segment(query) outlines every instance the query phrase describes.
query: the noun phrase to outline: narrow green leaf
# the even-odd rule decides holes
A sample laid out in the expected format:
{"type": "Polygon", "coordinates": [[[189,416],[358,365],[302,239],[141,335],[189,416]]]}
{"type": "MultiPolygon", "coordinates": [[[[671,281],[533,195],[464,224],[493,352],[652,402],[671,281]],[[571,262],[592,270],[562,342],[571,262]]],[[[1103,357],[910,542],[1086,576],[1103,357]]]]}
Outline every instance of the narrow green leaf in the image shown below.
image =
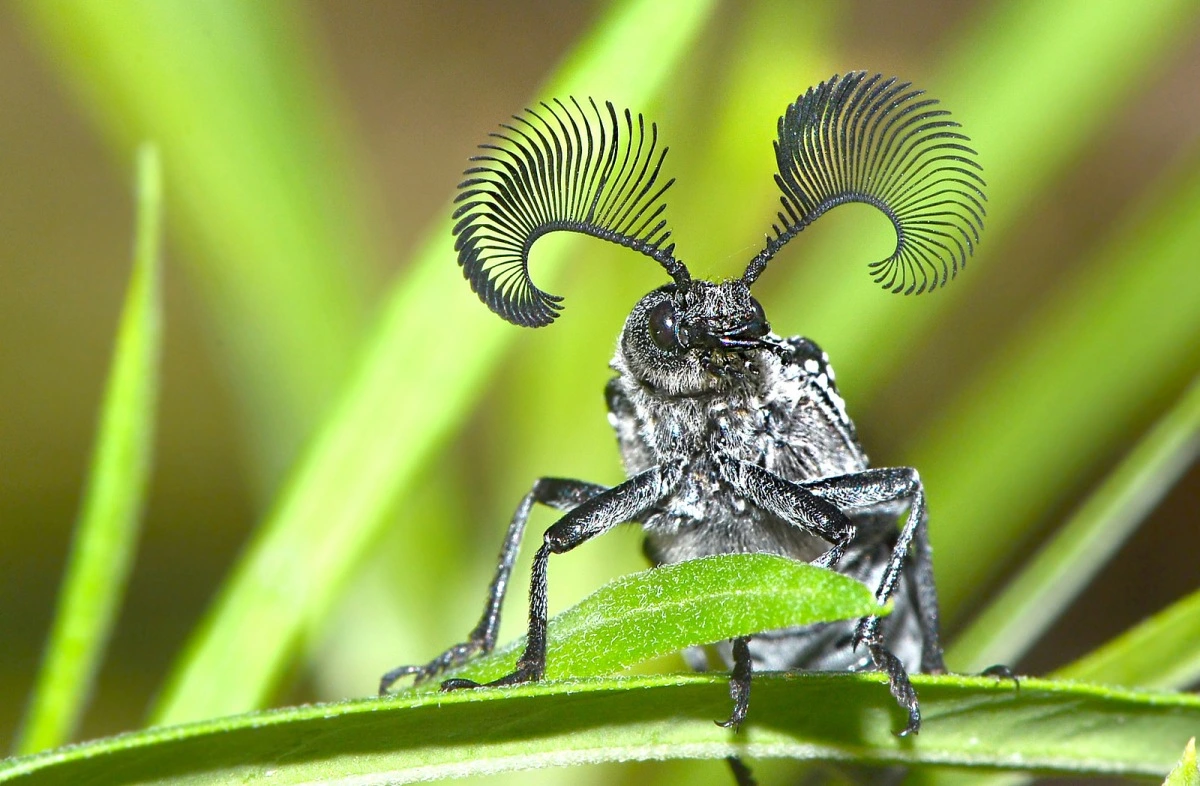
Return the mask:
{"type": "Polygon", "coordinates": [[[136,186],[137,214],[132,275],[123,308],[83,499],[70,550],[53,627],[16,749],[25,754],[61,745],[70,738],[86,706],[122,598],[135,553],[152,460],[161,342],[160,262],[162,197],[161,171],[157,148],[146,144],[139,150],[136,186]]]}
{"type": "Polygon", "coordinates": [[[1200,168],[1193,159],[1180,186],[1163,188],[1136,212],[1070,286],[1052,299],[996,352],[994,361],[963,391],[913,449],[908,460],[928,481],[938,583],[947,616],[952,617],[971,591],[995,575],[1021,543],[1038,512],[1059,498],[1069,481],[1084,474],[1156,400],[1182,388],[1200,364],[1200,287],[1185,285],[1195,279],[1195,248],[1200,245],[1200,168]],[[986,558],[979,552],[986,539],[986,558]]]}
{"type": "Polygon", "coordinates": [[[180,241],[187,252],[179,258],[208,309],[215,347],[225,351],[263,490],[272,488],[332,399],[346,374],[367,320],[366,273],[379,267],[367,224],[367,202],[355,188],[355,163],[327,75],[331,72],[303,6],[278,0],[185,2],[65,0],[57,3],[25,2],[14,6],[45,54],[46,66],[60,76],[113,148],[124,152],[143,138],[154,138],[161,147],[180,241]]]}
{"type": "Polygon", "coordinates": [[[948,38],[955,44],[952,53],[930,79],[914,80],[943,102],[968,133],[984,167],[988,198],[985,231],[977,254],[952,285],[929,296],[916,298],[885,295],[869,279],[865,266],[872,248],[887,254],[886,242],[873,229],[885,222],[859,224],[863,230],[837,235],[805,249],[804,263],[766,303],[768,315],[780,313],[780,306],[803,304],[806,335],[812,336],[831,354],[844,389],[860,402],[903,375],[904,348],[914,346],[952,307],[963,302],[984,280],[980,266],[1005,264],[990,256],[1025,212],[1077,158],[1086,145],[1103,132],[1165,56],[1187,41],[1200,9],[1189,0],[1128,4],[1099,3],[1086,0],[1047,3],[1036,0],[987,4],[948,38]]]}
{"type": "Polygon", "coordinates": [[[1075,662],[1055,672],[1055,677],[1151,688],[1184,688],[1200,679],[1200,590],[1176,602],[1075,662]]]}
{"type": "Polygon", "coordinates": [[[1196,378],[1182,400],[1166,414],[1089,498],[1072,518],[988,607],[955,642],[946,655],[953,668],[972,673],[995,663],[1015,663],[1064,610],[1192,464],[1200,448],[1200,377],[1196,378]]]}
{"type": "MultiPolygon", "coordinates": [[[[388,521],[393,504],[485,386],[485,380],[518,330],[498,320],[467,293],[455,268],[448,209],[404,277],[391,292],[379,325],[332,416],[316,438],[173,673],[153,718],[161,724],[249,710],[264,704],[302,633],[323,615],[350,572],[388,521]],[[413,340],[427,335],[431,325],[454,325],[456,335],[470,337],[448,349],[443,342],[413,340]]],[[[664,86],[667,72],[680,62],[711,12],[714,3],[691,3],[679,9],[641,0],[619,4],[605,17],[554,81],[559,94],[593,95],[594,88],[628,76],[628,51],[643,52],[637,79],[627,78],[620,87],[629,105],[641,105],[664,86]]],[[[561,259],[542,261],[547,272],[561,259]]]]}
{"type": "MultiPolygon", "coordinates": [[[[676,253],[689,264],[693,275],[715,278],[741,274],[758,248],[778,210],[779,190],[773,180],[778,165],[771,149],[778,119],[801,92],[842,68],[837,32],[846,10],[831,2],[788,3],[773,0],[746,4],[722,39],[721,52],[729,60],[722,71],[693,91],[689,106],[665,106],[664,133],[670,131],[671,172],[679,176],[679,184],[668,194],[673,237],[680,245],[676,253]]],[[[641,288],[627,293],[636,299],[648,289],[640,280],[641,288]]]]}
{"type": "Polygon", "coordinates": [[[1164,782],[1164,786],[1200,786],[1200,768],[1197,763],[1196,742],[1194,735],[1188,741],[1183,754],[1179,761],[1169,774],[1164,782]]]}
{"type": "MultiPolygon", "coordinates": [[[[878,611],[871,590],[859,582],[838,573],[782,557],[760,554],[714,556],[651,569],[618,578],[550,622],[547,650],[547,679],[561,679],[600,676],[688,647],[779,628],[867,616],[878,611]]],[[[511,672],[526,643],[523,638],[454,672],[453,676],[488,682],[511,672]]]]}
{"type": "MultiPolygon", "coordinates": [[[[361,786],[405,783],[544,766],[672,758],[785,757],[871,763],[938,764],[982,768],[1018,768],[1083,776],[1116,775],[1161,777],[1177,760],[1180,742],[1200,727],[1200,697],[1113,690],[1095,686],[1028,679],[1017,692],[1007,683],[978,678],[917,676],[914,680],[926,719],[919,737],[896,738],[902,716],[880,674],[771,674],[756,677],[748,722],[736,734],[713,723],[729,713],[726,675],[670,675],[547,682],[516,688],[416,695],[284,709],[130,734],[0,764],[0,781],[39,786],[86,783],[96,786],[131,784],[351,783],[361,786]]],[[[727,777],[718,762],[713,779],[727,777]]]]}

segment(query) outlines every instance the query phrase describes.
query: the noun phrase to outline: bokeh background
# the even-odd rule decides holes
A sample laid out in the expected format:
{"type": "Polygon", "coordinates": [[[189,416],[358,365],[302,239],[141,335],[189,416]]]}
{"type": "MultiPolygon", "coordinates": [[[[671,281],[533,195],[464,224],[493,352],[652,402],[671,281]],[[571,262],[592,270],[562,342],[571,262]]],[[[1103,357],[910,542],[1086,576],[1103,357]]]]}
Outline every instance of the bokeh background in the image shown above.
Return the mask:
{"type": "MultiPolygon", "coordinates": [[[[241,4],[213,0],[197,3],[3,3],[0,10],[0,741],[15,735],[53,614],[130,264],[133,146],[153,138],[163,151],[167,194],[166,338],[155,469],[135,570],[80,739],[139,727],[184,647],[361,359],[364,345],[430,235],[446,249],[439,292],[456,301],[410,336],[454,365],[457,349],[476,340],[456,315],[479,306],[459,275],[444,235],[449,199],[472,150],[500,120],[530,103],[612,9],[604,3],[326,2],[241,4]]],[[[735,275],[758,248],[774,214],[771,143],[776,116],[809,84],[856,67],[900,75],[942,97],[975,139],[993,190],[990,223],[979,255],[948,291],[887,306],[891,322],[872,322],[873,301],[889,299],[865,276],[865,258],[840,259],[847,247],[887,254],[887,225],[864,208],[839,209],[774,261],[762,294],[776,331],[809,335],[829,350],[865,445],[877,464],[903,463],[980,390],[1043,385],[1014,359],[1040,339],[1036,332],[1102,261],[1184,200],[1200,172],[1200,7],[1165,1],[1127,21],[1132,4],[969,2],[763,2],[717,5],[651,97],[631,107],[658,121],[677,183],[668,200],[680,254],[699,275],[735,275]],[[1090,63],[1078,47],[1088,35],[1114,38],[1090,63]],[[1022,90],[996,87],[1015,72],[1028,84],[1030,125],[1022,90]],[[1003,94],[1004,112],[976,102],[1003,94]]],[[[550,473],[613,483],[622,475],[601,398],[613,341],[630,306],[663,275],[639,256],[581,246],[580,256],[551,279],[568,308],[553,330],[531,332],[496,323],[496,355],[486,372],[468,379],[467,404],[444,431],[417,444],[418,467],[398,485],[388,517],[294,643],[267,704],[370,695],[382,670],[431,657],[473,625],[505,522],[533,478],[550,473]]],[[[1065,438],[1077,447],[1035,492],[1010,484],[1011,466],[993,466],[993,497],[939,520],[938,486],[954,486],[953,463],[930,475],[935,547],[954,529],[974,550],[951,552],[978,567],[953,589],[948,631],[957,630],[1182,393],[1200,365],[1200,314],[1193,313],[1150,360],[1117,347],[1077,389],[1079,402],[1106,402],[1113,368],[1136,390],[1099,409],[1088,440],[1057,434],[1053,415],[1028,450],[1043,454],[1065,438]]],[[[1037,674],[1072,660],[1195,588],[1200,472],[1193,466],[1018,669],[1037,674]]],[[[612,576],[642,567],[637,533],[627,530],[563,558],[551,574],[552,607],[561,608],[612,576]]],[[[569,774],[571,782],[662,777],[663,764],[569,774]]],[[[1200,263],[1162,285],[1167,292],[1200,292],[1200,263]]],[[[504,638],[521,630],[521,600],[510,607],[504,638]]],[[[956,448],[967,458],[977,450],[968,431],[956,448]]],[[[398,369],[398,380],[417,389],[427,381],[398,369]]],[[[430,413],[406,412],[416,434],[430,413]]]]}

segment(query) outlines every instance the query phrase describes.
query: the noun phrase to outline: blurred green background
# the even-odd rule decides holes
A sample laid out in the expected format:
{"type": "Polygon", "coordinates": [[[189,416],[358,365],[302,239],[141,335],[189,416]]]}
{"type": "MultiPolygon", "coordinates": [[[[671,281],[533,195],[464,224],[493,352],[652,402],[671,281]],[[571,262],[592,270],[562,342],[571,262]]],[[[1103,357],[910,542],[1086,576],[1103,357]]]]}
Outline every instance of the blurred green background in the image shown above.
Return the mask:
{"type": "MultiPolygon", "coordinates": [[[[159,718],[189,718],[175,664],[261,522],[287,519],[279,495],[304,485],[292,475],[334,409],[396,342],[377,339],[406,317],[416,322],[403,336],[422,359],[395,363],[391,451],[375,513],[328,518],[330,542],[347,533],[346,559],[305,586],[304,558],[276,557],[300,572],[276,588],[297,615],[241,707],[369,695],[386,668],[431,657],[474,625],[505,522],[534,477],[551,473],[614,484],[622,475],[601,398],[613,342],[630,305],[664,278],[647,260],[598,243],[562,246],[573,260],[544,274],[568,306],[553,330],[522,331],[491,318],[460,279],[445,230],[449,199],[472,150],[496,124],[564,80],[630,4],[402,2],[239,4],[201,3],[7,3],[0,7],[0,684],[0,740],[15,735],[51,621],[130,265],[132,149],[145,138],[161,146],[167,199],[166,338],[154,476],[134,573],[80,739],[140,727],[157,699],[159,718]]],[[[876,290],[864,265],[888,252],[887,224],[862,207],[840,209],[780,254],[758,288],[777,332],[809,335],[830,353],[863,441],[876,464],[917,463],[928,486],[950,635],[969,618],[1180,395],[1200,366],[1200,272],[1187,229],[1200,223],[1200,14],[1194,4],[931,2],[663,4],[636,46],[578,91],[646,112],[671,148],[669,213],[680,255],[697,275],[735,275],[758,249],[775,213],[771,145],[777,116],[806,86],[856,67],[902,76],[943,99],[975,141],[990,185],[989,218],[981,251],[949,289],[917,300],[876,290]]],[[[1037,674],[1072,660],[1195,588],[1200,473],[1194,465],[1018,668],[1037,674]]],[[[561,609],[609,578],[643,565],[632,529],[591,544],[551,566],[551,610],[561,609]]],[[[522,629],[524,582],[516,582],[503,639],[522,629]]]]}

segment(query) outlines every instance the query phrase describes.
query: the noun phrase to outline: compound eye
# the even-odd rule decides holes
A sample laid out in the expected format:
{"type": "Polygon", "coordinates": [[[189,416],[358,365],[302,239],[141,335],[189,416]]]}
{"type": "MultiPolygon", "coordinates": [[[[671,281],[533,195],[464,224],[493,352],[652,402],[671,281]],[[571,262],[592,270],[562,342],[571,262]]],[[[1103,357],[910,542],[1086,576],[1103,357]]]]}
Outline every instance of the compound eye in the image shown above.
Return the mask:
{"type": "Polygon", "coordinates": [[[770,331],[770,327],[765,315],[763,308],[757,299],[751,298],[751,303],[753,307],[753,319],[748,327],[751,333],[762,335],[770,331]]]}
{"type": "Polygon", "coordinates": [[[669,353],[676,353],[682,349],[677,332],[677,315],[673,302],[669,299],[661,302],[650,310],[648,317],[649,331],[652,339],[658,348],[669,353]]]}

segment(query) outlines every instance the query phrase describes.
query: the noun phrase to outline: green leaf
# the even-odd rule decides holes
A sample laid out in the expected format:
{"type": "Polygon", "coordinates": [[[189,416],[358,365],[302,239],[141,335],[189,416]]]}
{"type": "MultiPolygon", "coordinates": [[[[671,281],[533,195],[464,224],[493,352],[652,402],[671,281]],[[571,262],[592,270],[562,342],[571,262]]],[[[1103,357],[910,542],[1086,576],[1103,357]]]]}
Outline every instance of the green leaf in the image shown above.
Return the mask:
{"type": "Polygon", "coordinates": [[[768,316],[803,303],[805,331],[830,353],[845,391],[861,402],[903,376],[904,348],[911,347],[957,304],[962,304],[975,289],[994,281],[982,267],[1006,263],[990,257],[1033,204],[1073,165],[1086,146],[1105,131],[1168,54],[1188,41],[1200,8],[1188,0],[1130,4],[1095,3],[1087,0],[1047,3],[1036,0],[1018,0],[982,6],[962,27],[946,35],[954,48],[933,77],[917,81],[950,110],[979,152],[987,184],[987,217],[979,251],[953,285],[926,298],[884,297],[863,269],[871,248],[883,248],[874,224],[859,224],[865,231],[842,233],[805,249],[804,264],[766,304],[768,316]]]}
{"type": "MultiPolygon", "coordinates": [[[[1182,400],[1163,417],[1058,532],[956,640],[947,653],[948,660],[963,671],[976,672],[994,663],[1016,663],[1058,617],[1193,463],[1200,448],[1200,377],[1196,378],[1182,400]]],[[[1120,684],[1145,684],[1139,680],[1120,684]]]]}
{"type": "Polygon", "coordinates": [[[1200,679],[1200,589],[1147,619],[1075,662],[1056,671],[1055,677],[1154,688],[1183,688],[1200,679]]]}
{"type": "MultiPolygon", "coordinates": [[[[1200,676],[1200,590],[1139,624],[1076,662],[1054,672],[1054,678],[1146,687],[1179,689],[1194,683],[1200,676]]],[[[969,784],[973,786],[1010,786],[1028,781],[1028,777],[1008,778],[966,776],[937,773],[922,781],[940,784],[969,784]]]]}
{"type": "MultiPolygon", "coordinates": [[[[331,417],[320,431],[172,674],[154,716],[156,723],[170,723],[252,709],[264,704],[304,632],[320,617],[388,521],[394,503],[484,389],[487,376],[517,332],[463,293],[461,278],[454,271],[449,208],[405,276],[391,292],[379,324],[331,417]],[[470,336],[448,352],[442,342],[412,340],[440,324],[453,324],[457,335],[470,336]]],[[[684,12],[644,1],[621,4],[602,21],[554,82],[560,94],[588,95],[619,78],[629,105],[642,105],[663,86],[669,69],[680,62],[711,11],[713,3],[690,3],[684,12]],[[636,80],[629,76],[628,51],[644,52],[636,80]]],[[[562,259],[542,261],[547,272],[562,259]]]]}
{"type": "MultiPolygon", "coordinates": [[[[601,676],[687,647],[780,628],[868,616],[879,611],[870,588],[841,574],[783,557],[763,554],[716,555],[651,569],[618,578],[550,622],[547,649],[547,679],[559,679],[601,676]]],[[[523,638],[454,672],[453,676],[487,683],[512,671],[525,642],[523,638]]]]}
{"type": "Polygon", "coordinates": [[[919,737],[896,738],[903,719],[880,674],[772,674],[755,677],[749,719],[738,734],[714,724],[730,710],[725,675],[669,675],[546,682],[513,688],[416,695],[289,708],[130,734],[0,764],[0,783],[16,779],[24,786],[152,784],[343,783],[374,786],[555,765],[678,758],[758,757],[1030,769],[1081,776],[1116,775],[1161,777],[1178,758],[1178,743],[1200,727],[1200,697],[1112,690],[1095,686],[1027,679],[1016,692],[1009,683],[980,678],[918,676],[913,680],[926,718],[919,737]]]}
{"type": "Polygon", "coordinates": [[[67,0],[54,3],[26,2],[15,5],[53,72],[57,73],[113,149],[124,152],[145,137],[155,139],[162,150],[177,237],[185,251],[178,259],[207,308],[214,346],[225,353],[262,492],[271,490],[339,389],[366,325],[368,272],[381,267],[373,246],[379,242],[367,229],[368,201],[357,187],[362,180],[328,75],[332,70],[303,6],[276,0],[250,3],[222,0],[195,3],[142,0],[114,3],[67,0]]]}
{"type": "Polygon", "coordinates": [[[1200,169],[1193,160],[1180,184],[1161,190],[1137,211],[1082,271],[1071,287],[1057,294],[995,353],[995,359],[970,383],[912,449],[908,462],[920,469],[928,487],[939,590],[948,618],[964,604],[971,590],[993,577],[1020,546],[1039,512],[1060,499],[1070,481],[1086,473],[1156,399],[1180,391],[1200,363],[1200,287],[1180,285],[1195,278],[1194,250],[1200,243],[1200,169]],[[979,553],[983,536],[988,540],[986,558],[979,553]]]}
{"type": "Polygon", "coordinates": [[[1164,782],[1164,786],[1200,786],[1200,769],[1197,764],[1196,745],[1195,737],[1191,737],[1188,741],[1183,754],[1179,761],[1169,774],[1164,782]]]}
{"type": "Polygon", "coordinates": [[[146,144],[138,153],[136,222],[133,270],[120,320],[113,359],[100,414],[96,441],[58,603],[58,608],[17,748],[23,754],[61,745],[71,736],[86,705],[122,599],[134,557],[152,461],[161,343],[161,307],[160,276],[162,183],[158,149],[146,144]]]}

